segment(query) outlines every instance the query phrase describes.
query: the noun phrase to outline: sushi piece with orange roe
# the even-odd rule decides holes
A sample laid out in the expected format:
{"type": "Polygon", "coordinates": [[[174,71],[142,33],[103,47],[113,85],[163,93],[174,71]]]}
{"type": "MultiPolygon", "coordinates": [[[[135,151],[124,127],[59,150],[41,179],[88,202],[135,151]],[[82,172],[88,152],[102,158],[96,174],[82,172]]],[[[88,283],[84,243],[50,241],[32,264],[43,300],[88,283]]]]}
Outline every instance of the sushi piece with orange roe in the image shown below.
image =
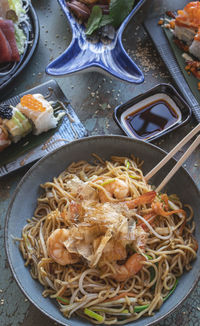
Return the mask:
{"type": "Polygon", "coordinates": [[[2,125],[3,129],[6,130],[8,134],[11,141],[15,143],[32,131],[32,126],[27,118],[16,108],[5,104],[1,104],[0,107],[0,125],[2,125]]]}
{"type": "Polygon", "coordinates": [[[176,37],[180,40],[186,42],[186,43],[189,47],[189,52],[199,59],[200,59],[200,1],[196,1],[188,3],[183,10],[178,10],[178,14],[175,20],[174,36],[176,37]]]}
{"type": "Polygon", "coordinates": [[[200,27],[197,34],[196,34],[194,39],[190,47],[189,48],[189,52],[193,55],[200,60],[200,27]]]}
{"type": "Polygon", "coordinates": [[[30,120],[33,125],[33,134],[38,135],[49,130],[49,129],[56,128],[59,118],[54,116],[54,112],[53,108],[49,102],[40,94],[27,94],[22,97],[19,104],[18,103],[17,107],[20,111],[22,113],[30,120]]]}

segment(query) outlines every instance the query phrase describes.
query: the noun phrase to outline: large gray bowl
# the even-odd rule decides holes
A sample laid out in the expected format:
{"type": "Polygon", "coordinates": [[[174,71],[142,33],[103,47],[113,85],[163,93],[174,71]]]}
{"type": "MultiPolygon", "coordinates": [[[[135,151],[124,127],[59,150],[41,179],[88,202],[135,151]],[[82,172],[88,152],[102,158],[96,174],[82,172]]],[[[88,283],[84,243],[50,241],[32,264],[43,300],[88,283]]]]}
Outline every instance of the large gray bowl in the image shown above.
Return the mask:
{"type": "MultiPolygon", "coordinates": [[[[13,241],[11,236],[20,237],[22,229],[26,222],[27,218],[32,217],[36,204],[37,199],[41,192],[39,185],[51,179],[65,169],[71,162],[81,160],[91,160],[91,153],[97,153],[103,158],[109,159],[110,155],[128,155],[132,153],[144,161],[143,169],[145,174],[148,171],[165,156],[165,152],[150,144],[121,136],[98,136],[78,140],[64,146],[51,153],[42,159],[29,170],[19,184],[11,201],[6,218],[5,237],[6,248],[9,264],[15,279],[22,291],[33,304],[42,312],[54,320],[62,325],[70,325],[74,326],[83,325],[90,325],[87,321],[76,318],[68,319],[64,318],[58,309],[56,301],[48,298],[44,299],[41,295],[43,288],[38,282],[32,279],[28,268],[24,267],[24,262],[17,245],[13,241]]],[[[200,258],[193,263],[193,269],[182,276],[174,293],[163,305],[159,311],[152,317],[147,317],[132,323],[136,326],[145,326],[152,325],[164,318],[178,307],[188,295],[194,287],[199,279],[200,269],[200,258]]],[[[191,178],[182,167],[168,184],[165,190],[169,193],[176,193],[184,203],[188,203],[193,207],[195,216],[196,228],[196,236],[199,243],[200,237],[200,222],[199,217],[200,199],[200,195],[196,186],[191,178]]],[[[157,186],[160,180],[165,176],[174,163],[173,159],[152,181],[157,186]]]]}

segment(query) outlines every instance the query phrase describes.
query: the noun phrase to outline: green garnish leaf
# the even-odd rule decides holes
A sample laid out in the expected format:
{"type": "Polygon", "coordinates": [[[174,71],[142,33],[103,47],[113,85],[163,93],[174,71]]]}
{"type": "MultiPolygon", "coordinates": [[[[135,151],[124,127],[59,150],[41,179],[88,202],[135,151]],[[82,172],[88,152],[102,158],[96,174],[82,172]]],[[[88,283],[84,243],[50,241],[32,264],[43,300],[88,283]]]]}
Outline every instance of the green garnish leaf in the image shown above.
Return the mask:
{"type": "Polygon", "coordinates": [[[103,15],[98,28],[100,28],[109,24],[112,24],[113,22],[112,16],[111,18],[109,15],[103,15]]]}
{"type": "Polygon", "coordinates": [[[127,160],[126,166],[127,170],[129,168],[130,164],[129,160],[128,162],[127,160]]]}
{"type": "Polygon", "coordinates": [[[103,322],[104,318],[104,317],[99,314],[98,314],[93,311],[86,308],[85,307],[84,312],[85,314],[90,317],[100,322],[103,322]]]}
{"type": "Polygon", "coordinates": [[[131,11],[134,5],[135,0],[111,0],[110,3],[109,10],[110,8],[110,16],[113,20],[113,26],[117,28],[117,27],[121,26],[120,25],[123,21],[128,15],[131,11]]]}
{"type": "Polygon", "coordinates": [[[102,17],[102,9],[98,6],[94,6],[92,9],[92,11],[87,23],[85,34],[87,35],[91,35],[95,30],[99,28],[102,17]]]}

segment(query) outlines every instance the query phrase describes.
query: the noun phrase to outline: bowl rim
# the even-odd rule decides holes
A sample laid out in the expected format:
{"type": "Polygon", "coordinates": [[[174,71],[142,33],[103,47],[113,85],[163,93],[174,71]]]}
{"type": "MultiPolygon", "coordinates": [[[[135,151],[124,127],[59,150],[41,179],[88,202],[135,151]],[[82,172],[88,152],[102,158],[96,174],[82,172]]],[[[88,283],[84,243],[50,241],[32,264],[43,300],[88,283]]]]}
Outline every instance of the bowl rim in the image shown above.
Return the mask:
{"type": "MultiPolygon", "coordinates": [[[[40,311],[46,316],[61,325],[66,326],[72,326],[71,322],[66,318],[66,322],[64,323],[49,313],[42,307],[38,303],[34,301],[26,291],[20,281],[16,276],[14,267],[13,267],[11,258],[10,257],[10,252],[8,244],[8,224],[11,211],[15,200],[19,190],[23,184],[31,175],[34,170],[36,170],[39,165],[44,163],[47,159],[47,162],[51,156],[56,154],[59,151],[63,150],[63,148],[73,146],[74,143],[78,143],[87,142],[91,140],[106,139],[122,139],[127,140],[132,142],[141,143],[146,147],[152,147],[158,151],[162,154],[166,155],[167,153],[166,151],[153,144],[129,137],[121,135],[99,135],[95,136],[84,137],[73,141],[60,147],[49,153],[38,161],[27,171],[18,184],[13,194],[7,210],[5,221],[4,234],[4,240],[6,255],[9,263],[9,267],[11,271],[15,281],[19,287],[21,291],[32,304],[40,311]]],[[[156,320],[148,322],[144,326],[152,326],[163,320],[173,313],[188,297],[193,290],[196,286],[200,278],[200,268],[197,275],[198,276],[194,280],[189,290],[180,301],[175,304],[173,308],[156,319],[156,320]]],[[[192,176],[188,173],[186,169],[182,166],[180,169],[191,179],[193,185],[196,190],[199,197],[200,197],[200,191],[197,186],[192,176]]],[[[134,322],[131,322],[124,325],[134,326],[134,322]]],[[[176,162],[176,158],[172,158],[172,161],[176,162]]]]}
{"type": "Polygon", "coordinates": [[[4,97],[3,92],[6,86],[7,86],[15,80],[15,79],[22,71],[27,65],[33,56],[39,41],[40,33],[39,19],[37,14],[32,4],[30,2],[29,4],[29,9],[27,14],[29,17],[31,19],[34,31],[34,38],[32,46],[29,47],[29,53],[26,53],[22,63],[20,64],[19,68],[15,71],[13,75],[1,85],[0,86],[0,96],[1,94],[3,98],[4,97]]]}

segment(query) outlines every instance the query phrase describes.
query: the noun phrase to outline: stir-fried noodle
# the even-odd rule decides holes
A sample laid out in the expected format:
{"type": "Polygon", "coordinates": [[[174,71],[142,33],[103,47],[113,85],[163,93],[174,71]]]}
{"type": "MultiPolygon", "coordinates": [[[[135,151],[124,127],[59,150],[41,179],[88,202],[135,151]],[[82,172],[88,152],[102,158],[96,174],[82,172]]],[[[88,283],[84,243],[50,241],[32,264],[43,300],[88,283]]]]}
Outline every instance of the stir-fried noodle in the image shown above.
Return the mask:
{"type": "Polygon", "coordinates": [[[189,271],[191,267],[190,262],[195,259],[198,246],[196,241],[192,234],[194,230],[193,211],[188,205],[184,211],[181,203],[175,195],[158,194],[146,182],[142,173],[140,163],[133,158],[119,157],[112,157],[110,161],[104,162],[96,156],[96,161],[93,165],[83,161],[71,164],[67,169],[51,182],[47,182],[42,186],[44,193],[42,197],[38,199],[38,204],[33,218],[29,220],[23,230],[20,246],[26,265],[30,265],[30,270],[32,277],[38,279],[44,287],[43,296],[49,296],[57,299],[61,311],[67,318],[75,314],[88,319],[93,323],[122,324],[136,320],[143,315],[152,315],[154,311],[158,310],[175,288],[178,280],[185,270],[189,271]]]}

